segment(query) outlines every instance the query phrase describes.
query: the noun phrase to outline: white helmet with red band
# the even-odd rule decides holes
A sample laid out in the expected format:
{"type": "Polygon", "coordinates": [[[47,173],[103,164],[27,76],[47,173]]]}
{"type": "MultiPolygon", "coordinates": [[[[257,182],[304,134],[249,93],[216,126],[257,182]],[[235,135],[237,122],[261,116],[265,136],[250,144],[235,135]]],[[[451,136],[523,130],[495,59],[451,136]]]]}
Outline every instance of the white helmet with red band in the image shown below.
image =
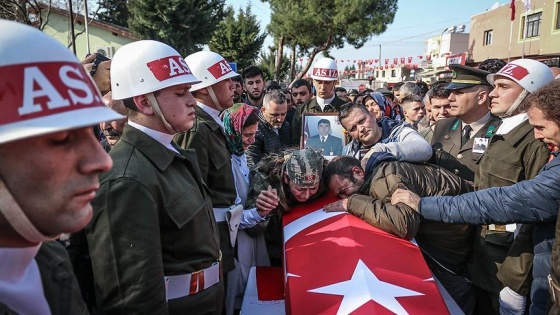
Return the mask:
{"type": "Polygon", "coordinates": [[[185,59],[190,66],[191,64],[191,69],[194,75],[202,81],[198,84],[192,85],[191,91],[195,91],[200,89],[205,88],[222,81],[236,76],[238,75],[221,55],[210,51],[202,51],[189,55],[185,59]]]}
{"type": "Polygon", "coordinates": [[[502,76],[513,80],[530,93],[533,93],[542,87],[554,80],[554,75],[550,68],[546,65],[538,61],[530,59],[518,59],[507,64],[495,74],[489,74],[487,77],[488,82],[493,85],[496,76],[502,76]]]}
{"type": "Polygon", "coordinates": [[[32,27],[12,21],[0,20],[0,89],[0,144],[8,142],[51,133],[94,125],[101,122],[124,118],[124,117],[105,106],[98,90],[88,73],[84,70],[83,66],[71,52],[53,38],[32,27]]]}
{"type": "Polygon", "coordinates": [[[323,81],[333,81],[338,80],[338,69],[335,60],[328,58],[321,58],[316,61],[312,67],[311,76],[312,79],[323,81]]]}
{"type": "Polygon", "coordinates": [[[172,86],[182,84],[192,84],[200,82],[191,72],[190,68],[185,61],[175,49],[161,42],[150,40],[142,40],[125,45],[117,50],[112,60],[111,67],[111,79],[112,95],[113,99],[119,100],[150,93],[172,86]]]}

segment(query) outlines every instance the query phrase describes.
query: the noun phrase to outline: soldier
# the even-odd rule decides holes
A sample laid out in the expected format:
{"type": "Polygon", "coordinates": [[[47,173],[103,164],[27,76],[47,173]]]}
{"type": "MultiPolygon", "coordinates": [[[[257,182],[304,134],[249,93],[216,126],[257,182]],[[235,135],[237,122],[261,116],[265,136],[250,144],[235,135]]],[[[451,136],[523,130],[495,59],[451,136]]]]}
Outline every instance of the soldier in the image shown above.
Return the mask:
{"type": "Polygon", "coordinates": [[[313,80],[313,84],[317,92],[316,97],[311,99],[306,103],[298,108],[292,123],[292,144],[295,146],[300,146],[302,131],[302,115],[305,113],[336,113],[340,110],[340,106],[346,102],[337,97],[334,92],[335,84],[338,79],[338,69],[335,61],[330,58],[321,58],[313,64],[311,77],[313,80]]]}
{"type": "Polygon", "coordinates": [[[112,99],[123,100],[129,111],[129,120],[120,139],[110,152],[114,162],[114,168],[100,177],[101,187],[93,203],[94,218],[86,231],[93,267],[97,301],[100,314],[113,313],[183,314],[188,313],[221,314],[223,303],[223,292],[218,231],[212,209],[197,162],[195,152],[177,147],[172,141],[174,133],[190,130],[194,124],[196,103],[189,91],[192,85],[199,82],[176,50],[161,42],[145,40],[128,44],[120,48],[115,55],[111,67],[112,99]]]}
{"type": "Polygon", "coordinates": [[[66,250],[54,240],[64,233],[80,231],[90,221],[92,214],[91,201],[99,187],[98,174],[108,171],[112,164],[110,157],[104,152],[91,130],[91,126],[105,121],[123,118],[103,104],[99,92],[82,65],[70,51],[55,40],[34,28],[11,21],[0,20],[0,106],[2,113],[0,120],[0,232],[0,314],[84,314],[88,312],[84,303],[66,250]]]}
{"type": "Polygon", "coordinates": [[[472,148],[475,138],[482,138],[487,139],[494,135],[496,129],[500,122],[499,118],[489,112],[491,86],[486,79],[488,72],[465,66],[451,65],[453,72],[453,77],[450,84],[445,87],[451,91],[449,96],[450,106],[449,113],[452,118],[444,119],[437,121],[432,140],[432,146],[434,150],[435,164],[440,165],[467,180],[472,182],[477,161],[484,152],[473,152],[472,148]]]}

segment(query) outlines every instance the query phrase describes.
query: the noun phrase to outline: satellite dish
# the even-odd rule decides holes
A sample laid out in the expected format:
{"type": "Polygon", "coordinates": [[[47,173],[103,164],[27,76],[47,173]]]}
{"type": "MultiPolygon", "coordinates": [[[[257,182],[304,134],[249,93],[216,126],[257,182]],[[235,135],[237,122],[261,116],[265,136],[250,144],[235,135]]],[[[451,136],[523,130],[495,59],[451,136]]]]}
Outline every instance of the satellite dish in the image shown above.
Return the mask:
{"type": "Polygon", "coordinates": [[[491,10],[493,10],[499,7],[500,5],[500,3],[499,2],[495,2],[490,9],[491,10]]]}

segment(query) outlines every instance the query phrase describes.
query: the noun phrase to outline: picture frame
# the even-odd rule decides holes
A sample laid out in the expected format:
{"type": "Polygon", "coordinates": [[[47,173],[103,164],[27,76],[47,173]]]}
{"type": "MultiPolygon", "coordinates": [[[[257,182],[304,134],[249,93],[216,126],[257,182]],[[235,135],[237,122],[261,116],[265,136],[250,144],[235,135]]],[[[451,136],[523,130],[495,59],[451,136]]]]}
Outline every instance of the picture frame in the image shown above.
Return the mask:
{"type": "Polygon", "coordinates": [[[343,149],[346,144],[346,138],[344,129],[337,118],[338,113],[304,113],[302,116],[302,126],[300,144],[300,148],[314,147],[322,150],[323,155],[327,160],[342,155],[343,149]]]}

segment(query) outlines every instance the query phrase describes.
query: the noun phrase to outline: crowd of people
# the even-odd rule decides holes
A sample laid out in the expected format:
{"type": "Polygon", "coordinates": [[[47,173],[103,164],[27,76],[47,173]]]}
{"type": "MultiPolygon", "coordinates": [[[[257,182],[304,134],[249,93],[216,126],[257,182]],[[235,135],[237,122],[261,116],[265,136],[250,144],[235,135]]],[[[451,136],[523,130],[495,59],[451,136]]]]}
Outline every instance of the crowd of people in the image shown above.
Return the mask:
{"type": "Polygon", "coordinates": [[[338,72],[335,60],[320,57],[312,66],[310,78],[296,80],[287,88],[265,78],[258,66],[247,66],[239,75],[219,53],[204,50],[183,58],[175,49],[159,41],[143,40],[122,46],[110,61],[98,61],[95,54],[80,62],[54,39],[30,27],[0,19],[0,42],[10,42],[11,49],[0,50],[0,102],[5,114],[0,127],[0,313],[14,314],[239,314],[251,267],[283,265],[282,217],[297,205],[332,193],[340,199],[324,206],[325,211],[344,211],[400,238],[415,239],[430,269],[465,314],[560,314],[560,243],[555,242],[560,196],[557,155],[560,145],[560,71],[533,59],[520,59],[508,63],[492,58],[475,67],[451,65],[453,76],[450,82],[406,82],[373,90],[356,91],[337,86],[338,72]],[[323,117],[307,128],[305,117],[311,113],[323,117]],[[342,138],[332,133],[335,122],[345,129],[342,138]],[[309,135],[309,128],[316,128],[317,134],[309,135]],[[39,48],[28,50],[29,41],[39,48]]]}

